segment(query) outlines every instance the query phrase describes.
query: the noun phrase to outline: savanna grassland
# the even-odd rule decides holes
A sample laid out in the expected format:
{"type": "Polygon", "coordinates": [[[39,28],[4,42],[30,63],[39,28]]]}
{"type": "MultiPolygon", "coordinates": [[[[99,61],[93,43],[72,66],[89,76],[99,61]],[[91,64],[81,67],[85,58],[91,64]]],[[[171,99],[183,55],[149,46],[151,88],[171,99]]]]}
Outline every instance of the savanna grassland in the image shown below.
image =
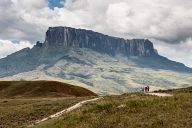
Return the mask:
{"type": "Polygon", "coordinates": [[[0,84],[0,128],[17,128],[26,127],[31,124],[38,120],[48,116],[69,107],[79,102],[97,96],[94,93],[86,89],[79,87],[63,83],[51,81],[2,81],[0,84]]]}
{"type": "Polygon", "coordinates": [[[102,99],[93,103],[85,105],[79,109],[72,112],[59,118],[57,118],[47,121],[36,126],[35,128],[185,128],[191,128],[192,124],[192,88],[186,88],[188,89],[167,90],[173,94],[175,94],[171,97],[160,97],[147,95],[139,93],[126,94],[117,96],[106,96],[102,99]]]}

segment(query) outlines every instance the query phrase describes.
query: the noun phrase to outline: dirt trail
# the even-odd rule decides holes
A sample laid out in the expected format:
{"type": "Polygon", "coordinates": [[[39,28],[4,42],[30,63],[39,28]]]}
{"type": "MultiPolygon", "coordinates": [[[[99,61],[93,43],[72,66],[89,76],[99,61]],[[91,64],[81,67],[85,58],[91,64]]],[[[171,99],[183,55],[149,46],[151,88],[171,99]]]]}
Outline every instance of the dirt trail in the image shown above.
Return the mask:
{"type": "Polygon", "coordinates": [[[50,117],[47,117],[37,121],[33,124],[28,126],[29,127],[31,127],[35,125],[50,119],[55,118],[67,113],[72,111],[80,107],[84,104],[89,103],[87,102],[91,102],[104,98],[102,97],[98,97],[100,98],[96,98],[88,100],[82,101],[72,106],[61,111],[49,116],[50,117]]]}
{"type": "MultiPolygon", "coordinates": [[[[100,98],[96,98],[88,100],[82,101],[72,106],[61,111],[49,116],[50,117],[47,117],[37,121],[33,124],[28,126],[29,127],[31,127],[35,125],[50,119],[58,117],[62,115],[70,112],[78,108],[79,108],[84,104],[89,103],[87,102],[91,102],[104,98],[102,97],[98,97],[100,98]]],[[[148,92],[150,93],[144,93],[148,95],[152,95],[162,97],[170,97],[174,95],[163,93],[152,93],[148,92]]]]}
{"type": "Polygon", "coordinates": [[[170,97],[174,95],[163,93],[146,93],[144,94],[151,95],[162,97],[170,97]]]}

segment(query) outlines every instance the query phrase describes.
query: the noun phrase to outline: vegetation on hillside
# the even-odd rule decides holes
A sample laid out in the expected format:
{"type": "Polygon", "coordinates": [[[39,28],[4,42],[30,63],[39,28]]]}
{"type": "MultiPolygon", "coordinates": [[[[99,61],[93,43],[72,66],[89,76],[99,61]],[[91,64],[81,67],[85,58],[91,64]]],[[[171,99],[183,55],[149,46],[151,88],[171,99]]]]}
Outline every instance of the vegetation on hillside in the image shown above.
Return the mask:
{"type": "Polygon", "coordinates": [[[164,90],[154,91],[157,92],[164,93],[168,93],[178,95],[184,93],[192,93],[192,87],[189,87],[187,88],[173,89],[164,90]]]}
{"type": "MultiPolygon", "coordinates": [[[[41,60],[46,62],[37,66],[36,68],[30,67],[27,60],[27,64],[22,65],[22,69],[26,69],[31,71],[18,71],[22,73],[11,75],[1,78],[1,80],[40,80],[38,79],[47,80],[52,80],[74,82],[80,86],[85,87],[92,91],[102,95],[119,94],[130,92],[134,92],[141,88],[145,85],[154,86],[164,89],[179,88],[183,88],[191,86],[192,80],[191,78],[192,74],[185,72],[179,72],[170,69],[179,68],[173,66],[173,64],[164,63],[160,60],[155,61],[154,58],[131,57],[127,58],[127,57],[119,55],[113,57],[106,54],[102,54],[89,49],[85,49],[73,48],[65,49],[51,48],[51,50],[45,49],[45,51],[41,57],[41,60]],[[157,68],[158,66],[163,67],[168,67],[166,68],[157,68]]],[[[43,53],[41,52],[39,53],[35,51],[34,53],[38,56],[43,53]]],[[[13,63],[13,67],[20,64],[17,63],[13,63]]],[[[34,67],[34,62],[32,62],[34,67]]],[[[15,57],[12,58],[15,60],[15,57]]],[[[23,57],[20,59],[23,60],[23,57]]],[[[9,64],[12,62],[11,60],[9,64]]]]}
{"type": "Polygon", "coordinates": [[[0,103],[0,128],[16,128],[25,127],[35,122],[35,121],[46,117],[57,112],[69,107],[81,101],[92,98],[92,97],[96,96],[96,94],[88,90],[81,87],[71,85],[59,82],[51,81],[1,81],[0,84],[0,98],[1,96],[0,103]]]}
{"type": "Polygon", "coordinates": [[[66,97],[73,96],[77,97],[88,96],[96,96],[96,94],[84,88],[78,86],[74,86],[69,84],[53,81],[0,81],[0,97],[3,98],[13,98],[18,97],[22,98],[31,97],[66,97]]]}
{"type": "Polygon", "coordinates": [[[33,123],[37,120],[42,119],[50,115],[69,107],[81,101],[86,99],[90,99],[90,97],[79,97],[81,98],[73,97],[66,97],[64,98],[36,98],[28,99],[30,98],[24,99],[25,98],[19,99],[0,99],[0,128],[22,128],[27,126],[33,123]]]}
{"type": "Polygon", "coordinates": [[[74,111],[69,114],[62,116],[63,117],[53,119],[38,125],[36,128],[140,128],[138,127],[145,128],[160,128],[164,127],[169,128],[191,128],[192,124],[192,91],[191,93],[192,87],[187,89],[182,89],[179,91],[172,91],[175,92],[173,97],[159,97],[136,93],[120,95],[121,96],[107,96],[103,99],[94,103],[85,105],[79,109],[74,111]]]}

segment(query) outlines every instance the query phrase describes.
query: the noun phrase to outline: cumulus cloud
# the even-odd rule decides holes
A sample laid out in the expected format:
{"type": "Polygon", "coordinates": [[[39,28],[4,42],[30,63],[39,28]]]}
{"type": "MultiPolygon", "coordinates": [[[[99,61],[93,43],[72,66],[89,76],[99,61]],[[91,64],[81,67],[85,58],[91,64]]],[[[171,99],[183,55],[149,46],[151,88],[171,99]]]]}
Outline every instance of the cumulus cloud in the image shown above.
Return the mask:
{"type": "MultiPolygon", "coordinates": [[[[125,37],[130,37],[134,38],[139,37],[152,38],[164,41],[170,43],[177,43],[184,40],[192,35],[192,1],[186,0],[183,3],[183,0],[139,0],[135,1],[129,0],[121,0],[117,1],[113,0],[99,0],[95,1],[91,0],[66,0],[63,8],[59,8],[55,7],[54,10],[50,9],[46,0],[24,0],[1,0],[0,5],[4,5],[4,7],[1,7],[1,12],[6,11],[6,14],[2,13],[2,17],[7,17],[0,22],[4,22],[8,21],[7,26],[4,24],[0,26],[4,28],[7,32],[17,31],[17,35],[13,34],[13,38],[17,37],[16,36],[34,41],[34,37],[42,39],[42,33],[50,26],[57,26],[59,25],[86,28],[115,35],[121,35],[125,37]],[[9,5],[12,8],[8,8],[9,5]]],[[[2,33],[0,36],[7,37],[11,37],[7,34],[2,33]]]]}
{"type": "MultiPolygon", "coordinates": [[[[46,29],[50,26],[69,26],[79,28],[83,28],[90,29],[107,34],[118,36],[126,38],[148,38],[154,40],[158,50],[163,51],[170,50],[170,54],[166,52],[159,52],[171,58],[180,58],[173,53],[174,49],[179,49],[181,46],[191,48],[192,50],[192,45],[188,46],[187,40],[192,38],[192,0],[136,0],[138,1],[129,0],[65,0],[65,3],[59,3],[65,6],[62,8],[55,7],[49,8],[49,0],[1,0],[0,3],[0,12],[0,17],[4,17],[0,19],[0,38],[6,40],[28,40],[34,44],[38,40],[44,41],[44,36],[46,29]]],[[[188,51],[182,49],[180,56],[186,55],[188,51]]],[[[192,58],[188,58],[181,61],[187,63],[187,60],[192,58]]],[[[190,40],[188,44],[191,44],[190,40]]]]}
{"type": "MultiPolygon", "coordinates": [[[[110,4],[108,10],[108,16],[107,16],[109,25],[110,24],[114,27],[114,31],[117,31],[122,33],[126,33],[131,36],[134,37],[143,37],[152,38],[165,41],[169,43],[177,43],[184,40],[190,36],[192,35],[192,24],[191,20],[192,14],[191,12],[192,10],[188,8],[186,8],[186,5],[182,5],[179,0],[175,1],[170,0],[166,0],[167,2],[164,0],[158,1],[160,0],[139,0],[135,1],[127,0],[126,1],[117,3],[110,4]]],[[[192,1],[191,4],[192,6],[192,1]]]]}
{"type": "Polygon", "coordinates": [[[1,40],[0,38],[0,58],[6,57],[8,55],[12,53],[20,50],[27,47],[32,48],[33,45],[28,41],[22,41],[15,43],[11,41],[7,40],[1,40]]]}
{"type": "Polygon", "coordinates": [[[186,40],[181,42],[178,44],[168,44],[164,42],[156,40],[152,40],[156,42],[155,45],[155,46],[158,50],[159,54],[167,57],[172,60],[173,60],[185,63],[185,65],[190,66],[188,67],[192,67],[192,38],[187,38],[186,40]]]}

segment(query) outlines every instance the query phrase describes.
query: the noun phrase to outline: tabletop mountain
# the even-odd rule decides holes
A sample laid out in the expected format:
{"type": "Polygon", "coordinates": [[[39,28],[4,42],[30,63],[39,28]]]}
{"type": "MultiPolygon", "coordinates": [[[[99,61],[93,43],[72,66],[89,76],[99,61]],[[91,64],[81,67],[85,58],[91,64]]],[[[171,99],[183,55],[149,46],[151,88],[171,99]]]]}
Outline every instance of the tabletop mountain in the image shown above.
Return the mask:
{"type": "Polygon", "coordinates": [[[192,69],[184,65],[184,64],[173,61],[159,55],[156,49],[154,49],[153,43],[147,39],[134,39],[130,40],[121,38],[113,37],[89,30],[71,28],[69,27],[50,27],[46,33],[45,41],[42,43],[38,41],[32,49],[26,48],[7,56],[6,58],[0,59],[0,75],[1,79],[22,80],[50,79],[68,80],[80,82],[84,86],[93,90],[98,93],[109,93],[107,92],[120,93],[130,91],[136,91],[135,89],[146,84],[165,88],[170,87],[180,87],[187,86],[191,83],[191,79],[186,79],[192,74],[192,69]],[[182,82],[178,81],[182,78],[182,82]]]}

